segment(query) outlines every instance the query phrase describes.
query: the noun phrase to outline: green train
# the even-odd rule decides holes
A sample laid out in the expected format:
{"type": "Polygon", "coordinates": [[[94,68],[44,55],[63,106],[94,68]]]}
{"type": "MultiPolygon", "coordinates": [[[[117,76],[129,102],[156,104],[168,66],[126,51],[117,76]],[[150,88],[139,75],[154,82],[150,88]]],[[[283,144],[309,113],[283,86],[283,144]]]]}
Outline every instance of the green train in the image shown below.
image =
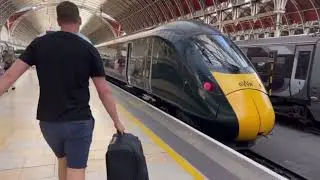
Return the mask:
{"type": "Polygon", "coordinates": [[[234,43],[212,27],[199,21],[175,21],[152,29],[141,31],[135,34],[121,37],[101,44],[96,45],[104,61],[106,75],[129,86],[143,91],[150,96],[164,101],[177,109],[179,114],[190,118],[187,123],[204,130],[218,140],[233,142],[253,142],[259,137],[267,135],[272,131],[275,123],[275,116],[274,111],[266,91],[252,64],[242,52],[234,43]]]}

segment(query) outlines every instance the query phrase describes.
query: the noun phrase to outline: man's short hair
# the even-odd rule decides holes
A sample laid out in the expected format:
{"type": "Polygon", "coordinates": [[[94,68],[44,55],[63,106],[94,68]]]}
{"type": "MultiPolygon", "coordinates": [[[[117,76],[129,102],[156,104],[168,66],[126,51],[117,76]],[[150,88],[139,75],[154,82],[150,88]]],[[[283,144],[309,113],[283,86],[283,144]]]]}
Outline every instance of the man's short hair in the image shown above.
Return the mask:
{"type": "Polygon", "coordinates": [[[75,23],[79,22],[80,17],[79,14],[79,10],[77,6],[73,3],[69,1],[65,1],[60,3],[59,4],[56,8],[58,22],[59,21],[70,23],[75,23]]]}

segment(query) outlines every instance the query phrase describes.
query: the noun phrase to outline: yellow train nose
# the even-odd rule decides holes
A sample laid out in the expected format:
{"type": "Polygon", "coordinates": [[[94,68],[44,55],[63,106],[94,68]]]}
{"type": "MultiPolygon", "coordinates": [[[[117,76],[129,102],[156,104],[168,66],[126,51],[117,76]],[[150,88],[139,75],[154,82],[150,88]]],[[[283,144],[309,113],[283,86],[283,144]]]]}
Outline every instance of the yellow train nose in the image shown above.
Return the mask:
{"type": "Polygon", "coordinates": [[[263,85],[256,73],[240,74],[232,74],[224,73],[212,72],[212,74],[217,81],[226,96],[228,101],[232,107],[237,117],[238,122],[239,126],[239,131],[237,139],[241,141],[246,141],[255,140],[259,134],[266,135],[270,133],[274,126],[275,120],[275,116],[273,108],[269,98],[263,85]]]}
{"type": "Polygon", "coordinates": [[[239,126],[239,131],[238,135],[237,140],[246,141],[252,140],[256,139],[257,135],[260,134],[266,135],[270,133],[274,126],[275,115],[273,108],[267,95],[257,90],[249,89],[241,90],[227,95],[227,98],[233,109],[237,117],[239,126]]]}

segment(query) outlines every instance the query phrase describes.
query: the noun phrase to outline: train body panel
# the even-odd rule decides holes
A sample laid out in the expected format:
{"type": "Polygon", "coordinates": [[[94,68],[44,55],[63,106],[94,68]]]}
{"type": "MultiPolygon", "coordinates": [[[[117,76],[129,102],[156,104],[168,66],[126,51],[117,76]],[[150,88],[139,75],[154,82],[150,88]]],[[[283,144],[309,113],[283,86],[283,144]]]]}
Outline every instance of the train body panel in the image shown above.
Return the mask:
{"type": "Polygon", "coordinates": [[[259,75],[263,79],[265,87],[268,87],[272,102],[276,110],[279,114],[299,119],[300,121],[308,123],[311,119],[316,121],[320,121],[320,100],[320,81],[318,69],[320,68],[320,43],[319,45],[320,36],[299,36],[261,39],[241,41],[235,43],[242,49],[244,53],[254,65],[259,75]],[[275,69],[272,72],[271,66],[275,69]]]}
{"type": "Polygon", "coordinates": [[[252,88],[255,87],[257,92],[252,92],[244,88],[249,85],[244,81],[260,82],[259,78],[255,73],[254,69],[248,60],[243,55],[240,49],[230,40],[226,38],[220,33],[208,25],[194,21],[177,21],[151,30],[113,40],[96,46],[100,52],[105,62],[107,75],[119,80],[129,85],[140,89],[175,106],[187,114],[202,119],[199,123],[201,127],[208,130],[217,138],[229,141],[233,140],[240,141],[254,141],[259,135],[266,134],[272,130],[274,121],[269,113],[260,111],[256,108],[272,110],[269,106],[270,102],[267,96],[260,95],[266,93],[264,88],[251,83],[252,88]],[[228,96],[224,84],[233,79],[243,88],[232,95],[228,96]],[[122,57],[126,57],[123,67],[124,69],[119,70],[119,66],[115,65],[122,57]],[[211,72],[228,74],[231,76],[225,77],[211,72]],[[245,102],[252,102],[252,99],[262,101],[255,104],[245,102]],[[265,121],[260,121],[259,116],[267,116],[265,121]],[[252,109],[256,110],[253,118],[250,116],[252,109]],[[240,99],[242,104],[243,108],[236,104],[240,99]],[[113,47],[117,47],[114,49],[109,49],[113,47]]]}
{"type": "Polygon", "coordinates": [[[227,95],[233,92],[246,89],[252,89],[260,91],[264,93],[267,93],[264,87],[257,74],[256,73],[242,74],[231,74],[215,72],[212,72],[213,75],[218,82],[225,94],[227,95]]]}
{"type": "Polygon", "coordinates": [[[320,122],[320,70],[320,42],[318,42],[315,46],[315,50],[314,54],[313,63],[310,70],[312,71],[311,76],[309,81],[310,85],[309,91],[310,95],[310,100],[311,102],[309,106],[308,106],[312,115],[316,121],[320,122]]]}

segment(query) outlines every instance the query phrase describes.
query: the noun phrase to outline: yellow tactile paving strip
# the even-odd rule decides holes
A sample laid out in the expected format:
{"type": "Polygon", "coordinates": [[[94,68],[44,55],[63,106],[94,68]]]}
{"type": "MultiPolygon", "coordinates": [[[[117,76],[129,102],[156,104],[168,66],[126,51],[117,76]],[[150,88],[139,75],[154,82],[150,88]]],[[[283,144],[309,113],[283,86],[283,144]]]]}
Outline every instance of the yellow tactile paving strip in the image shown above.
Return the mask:
{"type": "MultiPolygon", "coordinates": [[[[0,180],[57,180],[57,163],[53,154],[44,140],[41,134],[37,120],[35,120],[38,92],[37,81],[35,73],[31,71],[27,73],[16,83],[16,91],[7,93],[0,98],[0,180]]],[[[123,120],[128,131],[134,134],[138,134],[143,144],[149,170],[150,179],[168,179],[177,180],[200,179],[194,177],[189,173],[178,163],[162,148],[155,144],[153,140],[141,132],[141,127],[128,118],[128,113],[120,113],[120,118],[123,120]]],[[[115,131],[111,120],[105,111],[95,91],[91,91],[91,106],[96,119],[94,136],[89,157],[87,172],[87,180],[98,180],[106,179],[105,154],[107,147],[112,135],[115,131]]]]}

